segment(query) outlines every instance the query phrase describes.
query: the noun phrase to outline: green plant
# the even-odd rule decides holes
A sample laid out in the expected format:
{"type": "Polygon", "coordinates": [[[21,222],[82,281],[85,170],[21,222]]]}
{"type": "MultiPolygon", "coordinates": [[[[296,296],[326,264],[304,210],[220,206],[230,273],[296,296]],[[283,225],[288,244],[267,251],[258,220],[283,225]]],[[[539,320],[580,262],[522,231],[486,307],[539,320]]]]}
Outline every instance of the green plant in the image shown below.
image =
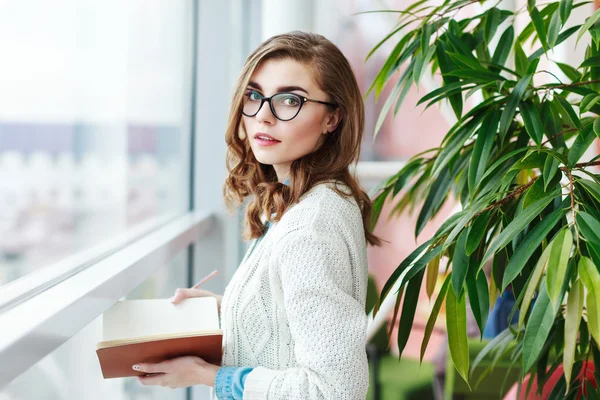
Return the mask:
{"type": "MultiPolygon", "coordinates": [[[[466,304],[468,300],[482,332],[490,309],[490,300],[509,287],[516,294],[520,322],[488,345],[482,353],[510,357],[523,373],[537,376],[541,386],[559,364],[564,363],[564,385],[557,385],[556,396],[574,397],[587,382],[577,378],[583,361],[591,357],[600,368],[600,176],[589,169],[600,164],[597,158],[580,160],[600,133],[600,9],[581,24],[567,27],[572,10],[591,2],[562,1],[539,4],[529,0],[527,6],[515,11],[497,8],[500,2],[469,1],[445,1],[441,4],[420,0],[403,11],[384,10],[399,15],[397,27],[368,54],[367,59],[385,42],[396,40],[393,50],[370,88],[379,97],[383,88],[398,76],[384,105],[374,133],[393,106],[396,114],[410,87],[420,82],[426,72],[441,74],[443,86],[422,97],[417,104],[429,106],[447,99],[457,119],[438,147],[412,157],[398,173],[383,182],[372,192],[375,196],[372,228],[378,219],[384,202],[396,199],[393,215],[422,200],[414,236],[418,236],[447,200],[450,193],[459,200],[463,210],[449,217],[431,238],[403,260],[384,285],[375,313],[386,296],[397,295],[393,323],[401,312],[398,345],[401,355],[410,334],[422,280],[436,276],[425,271],[438,268],[441,257],[447,257],[452,267],[425,331],[429,334],[445,299],[450,353],[458,373],[469,382],[469,361],[466,328],[466,304]],[[585,61],[579,66],[554,61],[553,49],[572,36],[580,46],[586,46],[585,61]],[[542,56],[558,67],[567,79],[561,80],[556,74],[538,67],[542,56]],[[458,10],[486,5],[486,9],[472,17],[456,20],[458,10]],[[515,32],[514,18],[526,12],[531,20],[521,32],[515,32]],[[464,110],[465,100],[476,93],[483,100],[469,110],[464,110]],[[492,263],[492,275],[488,279],[481,269],[487,261],[492,263]],[[389,293],[398,280],[400,289],[395,293],[389,293]],[[540,84],[542,77],[556,82],[540,84]]],[[[429,335],[422,341],[425,350],[429,335]]]]}

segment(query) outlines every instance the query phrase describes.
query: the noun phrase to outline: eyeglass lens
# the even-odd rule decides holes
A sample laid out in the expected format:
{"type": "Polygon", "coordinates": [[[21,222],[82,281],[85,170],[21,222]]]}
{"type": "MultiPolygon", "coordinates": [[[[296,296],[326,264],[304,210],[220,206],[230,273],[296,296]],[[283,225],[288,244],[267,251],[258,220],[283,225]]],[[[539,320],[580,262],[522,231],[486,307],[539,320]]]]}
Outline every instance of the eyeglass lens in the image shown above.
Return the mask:
{"type": "MultiPolygon", "coordinates": [[[[302,104],[300,96],[289,93],[278,93],[271,97],[272,110],[277,118],[284,120],[288,120],[294,118],[298,113],[302,104]]],[[[262,103],[263,96],[254,91],[250,91],[244,96],[243,113],[248,116],[253,116],[258,113],[262,103]]]]}

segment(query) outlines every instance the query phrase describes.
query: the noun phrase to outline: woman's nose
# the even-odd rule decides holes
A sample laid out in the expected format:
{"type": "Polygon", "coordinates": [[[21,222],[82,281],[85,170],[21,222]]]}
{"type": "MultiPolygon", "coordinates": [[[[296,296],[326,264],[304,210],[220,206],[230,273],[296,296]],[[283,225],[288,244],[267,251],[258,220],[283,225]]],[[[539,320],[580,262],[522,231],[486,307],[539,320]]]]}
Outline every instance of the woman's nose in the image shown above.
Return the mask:
{"type": "Polygon", "coordinates": [[[275,117],[272,112],[270,107],[270,103],[268,101],[264,101],[266,102],[263,102],[262,106],[256,115],[256,118],[258,122],[272,124],[274,123],[276,118],[275,117]]]}

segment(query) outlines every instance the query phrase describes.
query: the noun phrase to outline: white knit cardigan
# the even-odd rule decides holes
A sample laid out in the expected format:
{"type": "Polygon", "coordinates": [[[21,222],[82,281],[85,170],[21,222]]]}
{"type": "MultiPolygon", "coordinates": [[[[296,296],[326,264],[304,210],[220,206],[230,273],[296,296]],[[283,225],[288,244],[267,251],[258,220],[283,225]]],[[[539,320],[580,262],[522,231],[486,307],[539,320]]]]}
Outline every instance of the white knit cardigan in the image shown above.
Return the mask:
{"type": "MultiPolygon", "coordinates": [[[[243,399],[353,399],[365,400],[369,382],[368,362],[365,349],[367,321],[365,310],[367,282],[367,266],[366,243],[361,212],[353,197],[345,198],[332,189],[333,182],[329,181],[315,186],[301,197],[300,201],[287,210],[279,222],[273,223],[257,246],[255,239],[225,290],[221,306],[221,325],[223,332],[223,366],[251,366],[255,368],[246,376],[243,399]]],[[[348,187],[338,181],[338,187],[349,193],[348,187]]]]}

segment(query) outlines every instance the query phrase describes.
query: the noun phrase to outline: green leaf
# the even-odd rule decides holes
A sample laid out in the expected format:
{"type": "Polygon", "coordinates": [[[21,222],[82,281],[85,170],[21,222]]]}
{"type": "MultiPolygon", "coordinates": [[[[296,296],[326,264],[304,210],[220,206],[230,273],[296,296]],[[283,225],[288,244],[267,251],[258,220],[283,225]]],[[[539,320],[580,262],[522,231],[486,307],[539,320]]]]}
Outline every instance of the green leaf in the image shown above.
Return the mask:
{"type": "Polygon", "coordinates": [[[542,280],[539,295],[535,303],[528,323],[526,327],[523,342],[523,354],[522,358],[523,362],[522,366],[523,376],[528,372],[538,358],[547,338],[553,323],[556,312],[550,302],[545,286],[545,282],[542,280]]]}
{"type": "Polygon", "coordinates": [[[532,9],[535,8],[536,1],[534,0],[527,0],[527,7],[529,12],[531,12],[532,9]]]}
{"type": "Polygon", "coordinates": [[[469,355],[466,326],[466,311],[465,292],[458,298],[451,287],[447,292],[446,305],[446,318],[448,339],[448,343],[452,360],[456,369],[468,386],[469,355]]]}
{"type": "Polygon", "coordinates": [[[600,246],[600,222],[591,215],[581,210],[576,217],[577,224],[580,231],[583,235],[585,239],[594,244],[600,246]]]}
{"type": "Polygon", "coordinates": [[[470,162],[468,180],[469,192],[472,199],[484,173],[486,169],[494,142],[498,126],[500,116],[500,112],[498,110],[494,110],[485,117],[479,130],[470,162]]]}
{"type": "Polygon", "coordinates": [[[399,324],[398,336],[397,340],[399,355],[400,358],[407,343],[413,323],[421,285],[424,274],[424,271],[420,271],[408,284],[405,293],[404,300],[402,306],[402,312],[399,324]]]}
{"type": "Polygon", "coordinates": [[[423,57],[419,57],[415,63],[414,71],[413,75],[415,84],[419,82],[432,57],[436,50],[436,45],[431,45],[433,46],[429,47],[423,57]]]}
{"type": "Polygon", "coordinates": [[[586,304],[588,324],[589,330],[596,343],[600,342],[600,309],[598,301],[600,300],[600,274],[597,268],[589,258],[585,257],[581,257],[578,264],[578,270],[581,280],[588,291],[586,299],[586,304]]]}
{"type": "Polygon", "coordinates": [[[510,259],[505,271],[501,290],[504,291],[507,287],[519,274],[535,250],[540,246],[543,241],[558,222],[565,215],[565,210],[559,209],[544,217],[542,221],[533,228],[521,243],[510,259]]]}
{"type": "Polygon", "coordinates": [[[416,226],[415,237],[418,237],[426,225],[439,209],[445,199],[448,195],[448,189],[452,181],[449,177],[449,169],[445,168],[437,179],[433,183],[421,210],[418,217],[416,226]]]}
{"type": "Polygon", "coordinates": [[[421,31],[421,53],[423,54],[427,53],[428,49],[430,46],[430,41],[432,28],[431,24],[424,24],[421,31]]]}
{"type": "Polygon", "coordinates": [[[466,123],[457,130],[447,134],[445,138],[448,142],[440,150],[435,160],[430,174],[435,177],[436,176],[441,175],[444,169],[448,169],[448,165],[462,149],[466,140],[468,139],[479,124],[481,117],[476,117],[466,123]]]}
{"type": "MultiPolygon", "coordinates": [[[[579,353],[582,354],[587,352],[589,343],[590,335],[587,323],[586,321],[581,322],[580,320],[579,349],[579,353]]],[[[584,296],[581,297],[584,298],[584,296]]]]}
{"type": "Polygon", "coordinates": [[[488,81],[497,80],[503,81],[507,79],[502,76],[489,71],[477,70],[455,69],[443,75],[443,76],[448,77],[456,77],[464,79],[471,79],[478,83],[488,83],[488,81]]]}
{"type": "Polygon", "coordinates": [[[527,69],[529,65],[529,61],[521,45],[517,40],[514,44],[515,66],[517,73],[521,76],[527,73],[527,69]]]}
{"type": "Polygon", "coordinates": [[[370,230],[373,230],[378,220],[383,206],[387,197],[388,197],[390,190],[390,188],[389,188],[385,190],[379,195],[377,197],[373,203],[373,207],[371,219],[370,230]]]}
{"type": "Polygon", "coordinates": [[[593,261],[595,265],[600,265],[600,246],[597,246],[591,243],[592,242],[587,242],[585,247],[586,247],[589,253],[589,255],[593,261]]]}
{"type": "Polygon", "coordinates": [[[555,190],[545,197],[538,200],[525,209],[518,218],[511,221],[490,246],[483,257],[480,267],[480,270],[488,259],[499,250],[503,248],[532,221],[535,217],[539,215],[544,208],[560,194],[560,190],[555,190]]]}
{"type": "Polygon", "coordinates": [[[401,287],[396,294],[396,300],[395,302],[394,309],[391,322],[389,327],[387,336],[388,338],[388,342],[386,350],[388,350],[391,344],[391,340],[393,329],[394,325],[395,326],[401,302],[404,292],[404,287],[401,287]]]}
{"type": "Polygon", "coordinates": [[[375,128],[374,135],[377,135],[393,103],[399,95],[404,85],[410,85],[411,76],[413,69],[410,65],[404,72],[400,79],[398,80],[393,89],[392,92],[386,100],[377,120],[375,128]]]}
{"type": "Polygon", "coordinates": [[[390,54],[383,66],[367,91],[365,95],[366,97],[375,86],[376,90],[376,98],[378,98],[380,92],[387,80],[388,75],[394,64],[404,49],[406,45],[412,38],[412,34],[407,34],[398,42],[390,54]]]}
{"type": "MultiPolygon", "coordinates": [[[[519,161],[515,163],[511,168],[511,170],[517,170],[519,171],[525,169],[533,169],[537,168],[541,170],[546,159],[546,154],[542,152],[531,150],[519,161]]],[[[527,192],[531,191],[529,188],[527,192]]]]}
{"type": "Polygon", "coordinates": [[[560,148],[556,150],[548,149],[550,148],[538,148],[537,151],[542,152],[553,155],[553,156],[559,160],[564,164],[568,164],[568,160],[565,156],[565,155],[558,151],[557,150],[563,150],[560,148]]]}
{"type": "Polygon", "coordinates": [[[552,246],[548,245],[543,252],[538,261],[530,277],[524,294],[519,313],[518,330],[520,330],[527,314],[534,295],[535,294],[543,272],[548,262],[552,248],[552,246]]]}
{"type": "Polygon", "coordinates": [[[485,19],[484,32],[484,37],[485,41],[489,44],[495,34],[499,24],[500,24],[501,12],[498,8],[494,7],[487,11],[485,19]]]}
{"type": "Polygon", "coordinates": [[[572,0],[561,0],[560,3],[559,7],[560,17],[563,24],[563,26],[569,17],[572,9],[572,0]]]}
{"type": "Polygon", "coordinates": [[[556,62],[556,64],[561,70],[571,81],[575,82],[580,80],[582,74],[570,65],[558,62],[556,62]]]}
{"type": "Polygon", "coordinates": [[[598,9],[593,15],[588,18],[587,18],[580,31],[577,38],[576,43],[576,45],[586,31],[590,29],[600,18],[600,9],[598,9]]]}
{"type": "Polygon", "coordinates": [[[578,278],[575,282],[572,287],[567,300],[567,305],[565,319],[565,328],[564,330],[565,342],[563,358],[564,372],[567,384],[567,391],[568,391],[570,380],[571,380],[573,364],[575,360],[575,353],[577,341],[577,336],[582,315],[584,301],[584,290],[581,282],[578,278]]]}
{"type": "Polygon", "coordinates": [[[477,355],[473,361],[471,368],[471,376],[475,370],[484,359],[488,359],[490,354],[492,354],[501,344],[507,340],[511,340],[513,336],[510,328],[507,328],[504,330],[488,342],[485,346],[477,355]]]}
{"type": "Polygon", "coordinates": [[[548,46],[545,28],[543,20],[537,8],[533,7],[530,11],[530,15],[536,32],[544,50],[547,52],[548,50],[548,46]]]}
{"type": "Polygon", "coordinates": [[[590,110],[594,105],[600,101],[600,95],[593,93],[595,94],[590,94],[585,96],[582,100],[580,104],[580,114],[582,114],[590,110]]]}
{"type": "Polygon", "coordinates": [[[568,227],[564,227],[555,237],[552,241],[552,248],[547,267],[547,292],[555,309],[558,305],[560,292],[562,285],[565,280],[565,276],[570,255],[573,244],[573,236],[570,229],[568,227]]]}
{"type": "Polygon", "coordinates": [[[548,44],[549,48],[553,48],[558,38],[559,33],[561,26],[561,21],[559,13],[555,12],[551,18],[548,30],[548,44]]]}
{"type": "Polygon", "coordinates": [[[494,52],[492,59],[492,63],[500,65],[504,65],[508,56],[511,47],[514,40],[514,28],[511,24],[505,31],[502,35],[494,52]]]}
{"type": "Polygon", "coordinates": [[[518,81],[508,99],[507,103],[502,114],[500,122],[500,132],[499,132],[502,142],[507,133],[510,125],[513,119],[517,106],[521,100],[532,78],[533,74],[528,74],[522,78],[518,81]]]}
{"type": "MultiPolygon", "coordinates": [[[[444,83],[449,84],[460,81],[457,77],[446,75],[455,68],[446,53],[447,49],[443,41],[438,41],[436,48],[437,58],[444,83]]],[[[449,97],[449,100],[457,118],[460,119],[462,114],[463,102],[461,94],[457,93],[449,97]]]]}
{"type": "Polygon", "coordinates": [[[422,343],[421,347],[420,360],[422,363],[427,346],[433,330],[443,302],[444,302],[449,286],[451,279],[451,272],[446,278],[439,293],[427,322],[422,343]]]}
{"type": "Polygon", "coordinates": [[[477,199],[464,210],[459,213],[460,215],[450,233],[448,233],[445,244],[442,246],[445,251],[454,241],[462,231],[468,222],[486,206],[489,202],[493,200],[495,196],[494,194],[488,194],[477,199]]]}
{"type": "Polygon", "coordinates": [[[466,243],[468,235],[468,229],[465,229],[460,235],[455,247],[452,263],[452,285],[455,293],[462,293],[462,290],[469,266],[469,258],[466,254],[466,243]]]}
{"type": "Polygon", "coordinates": [[[520,111],[523,118],[524,123],[526,130],[528,134],[540,148],[541,147],[544,130],[540,115],[539,110],[531,101],[522,101],[519,105],[520,111]]]}
{"type": "Polygon", "coordinates": [[[467,57],[457,53],[453,52],[447,52],[448,56],[457,64],[460,64],[468,69],[476,71],[489,72],[486,68],[482,66],[478,60],[472,57],[467,57]]]}
{"type": "Polygon", "coordinates": [[[423,271],[430,261],[443,252],[443,246],[436,246],[431,249],[427,252],[417,261],[411,267],[407,269],[406,274],[402,277],[400,281],[401,285],[410,280],[419,273],[423,271]]]}
{"type": "Polygon", "coordinates": [[[374,311],[375,316],[379,307],[387,296],[402,274],[402,273],[425,255],[425,250],[430,246],[434,239],[430,239],[424,243],[419,246],[402,261],[387,280],[383,287],[378,304],[374,311]]]}
{"type": "Polygon", "coordinates": [[[480,331],[480,336],[482,336],[487,322],[490,307],[489,302],[488,284],[484,273],[477,274],[475,268],[470,268],[467,274],[466,281],[467,290],[472,312],[480,331]]]}
{"type": "Polygon", "coordinates": [[[596,119],[593,124],[593,130],[597,137],[600,138],[600,117],[596,119]]]}
{"type": "MultiPolygon", "coordinates": [[[[398,97],[394,108],[394,116],[396,116],[401,106],[411,87],[410,81],[412,77],[408,76],[408,81],[404,86],[404,87],[402,91],[398,97]]],[[[412,61],[408,68],[411,68],[413,64],[414,60],[412,61]]]]}
{"type": "Polygon", "coordinates": [[[559,171],[560,161],[554,157],[552,155],[548,154],[545,161],[543,169],[542,175],[544,186],[544,191],[546,191],[548,186],[559,171]]]}
{"type": "MultiPolygon", "coordinates": [[[[569,28],[561,33],[560,34],[556,42],[555,46],[557,46],[574,34],[581,25],[577,25],[569,28]]],[[[535,61],[539,62],[539,58],[544,52],[545,48],[540,48],[527,57],[531,63],[535,61]]],[[[532,70],[528,72],[533,72],[532,70]]],[[[585,3],[580,3],[583,4],[585,3]]]]}
{"type": "Polygon", "coordinates": [[[399,192],[404,188],[406,184],[421,167],[423,162],[423,158],[416,158],[405,165],[399,172],[397,176],[393,187],[392,196],[396,196],[398,192],[399,192]]]}
{"type": "Polygon", "coordinates": [[[540,198],[546,195],[547,193],[544,189],[543,178],[542,180],[539,176],[534,183],[534,184],[529,187],[524,196],[522,203],[523,210],[540,198]]]}
{"type": "Polygon", "coordinates": [[[425,102],[438,96],[442,98],[446,97],[452,94],[461,92],[463,86],[464,86],[473,82],[468,80],[464,81],[460,81],[448,84],[446,84],[439,88],[434,90],[421,98],[416,104],[417,106],[425,102]],[[440,96],[445,95],[447,96],[440,96]]]}
{"type": "Polygon", "coordinates": [[[428,298],[430,299],[435,289],[439,273],[439,268],[440,260],[441,256],[438,256],[428,263],[426,270],[426,290],[428,298]]]}
{"type": "MultiPolygon", "coordinates": [[[[402,25],[397,27],[390,33],[375,46],[371,49],[365,58],[365,63],[385,42],[389,39],[395,34],[399,32],[401,29],[405,27],[405,25],[402,25]]],[[[407,35],[402,38],[406,38],[405,41],[409,40],[407,35]]]]}
{"type": "Polygon", "coordinates": [[[556,95],[554,98],[558,100],[558,103],[564,112],[563,114],[569,119],[572,124],[580,130],[582,129],[581,121],[573,109],[571,105],[564,97],[560,95],[556,95]]]}
{"type": "Polygon", "coordinates": [[[577,181],[577,183],[582,185],[594,198],[600,202],[600,185],[596,182],[584,179],[581,179],[577,181]]]}
{"type": "Polygon", "coordinates": [[[576,138],[575,141],[569,150],[568,157],[568,163],[569,167],[573,168],[574,166],[585,153],[592,143],[594,142],[595,138],[592,125],[590,124],[579,133],[576,138]]]}
{"type": "Polygon", "coordinates": [[[600,66],[600,56],[594,56],[596,57],[591,57],[586,59],[580,66],[579,68],[595,66],[600,66]]]}
{"type": "Polygon", "coordinates": [[[473,222],[470,227],[466,245],[466,254],[469,256],[476,250],[484,236],[492,216],[492,210],[488,210],[477,217],[473,222]]]}

